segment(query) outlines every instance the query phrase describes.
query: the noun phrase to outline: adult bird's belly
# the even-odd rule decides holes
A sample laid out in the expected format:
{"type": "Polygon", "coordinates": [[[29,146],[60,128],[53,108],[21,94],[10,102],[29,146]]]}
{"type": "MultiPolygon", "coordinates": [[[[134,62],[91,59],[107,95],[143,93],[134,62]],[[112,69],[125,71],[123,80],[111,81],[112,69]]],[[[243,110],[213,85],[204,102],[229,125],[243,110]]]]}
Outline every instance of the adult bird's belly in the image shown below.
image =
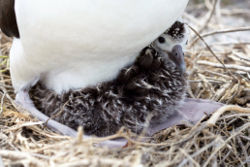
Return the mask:
{"type": "Polygon", "coordinates": [[[15,5],[17,16],[17,20],[21,38],[21,41],[24,52],[23,58],[41,75],[47,87],[53,89],[59,93],[71,89],[75,89],[91,85],[114,78],[122,67],[132,62],[141,50],[155,39],[169,27],[183,12],[187,4],[188,0],[180,0],[176,1],[170,0],[17,0],[15,5]]]}

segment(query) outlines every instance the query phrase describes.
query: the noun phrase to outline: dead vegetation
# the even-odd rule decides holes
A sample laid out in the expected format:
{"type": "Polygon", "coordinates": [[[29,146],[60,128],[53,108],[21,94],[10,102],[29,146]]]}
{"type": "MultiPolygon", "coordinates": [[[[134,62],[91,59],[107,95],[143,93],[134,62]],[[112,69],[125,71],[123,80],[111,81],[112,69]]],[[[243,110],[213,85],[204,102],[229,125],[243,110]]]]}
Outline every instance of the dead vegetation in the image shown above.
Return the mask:
{"type": "Polygon", "coordinates": [[[220,6],[220,0],[211,1],[207,0],[204,3],[196,5],[192,4],[188,11],[184,16],[190,26],[191,35],[192,35],[186,55],[186,60],[188,68],[190,84],[188,91],[188,96],[196,98],[212,99],[229,105],[220,109],[212,117],[208,117],[194,126],[188,125],[182,125],[169,128],[154,136],[149,143],[137,142],[131,139],[133,134],[121,132],[112,137],[122,136],[128,138],[130,142],[126,148],[120,149],[112,149],[96,147],[92,144],[100,141],[100,139],[96,140],[83,139],[80,137],[74,139],[57,134],[44,127],[42,123],[32,118],[26,113],[19,113],[13,100],[14,96],[10,81],[8,52],[11,44],[11,40],[1,36],[1,48],[2,54],[0,58],[1,67],[0,96],[0,164],[11,166],[115,166],[188,166],[250,166],[250,160],[250,49],[250,20],[249,16],[250,10],[246,5],[250,5],[248,1],[241,1],[246,8],[237,5],[231,6],[220,6]]]}

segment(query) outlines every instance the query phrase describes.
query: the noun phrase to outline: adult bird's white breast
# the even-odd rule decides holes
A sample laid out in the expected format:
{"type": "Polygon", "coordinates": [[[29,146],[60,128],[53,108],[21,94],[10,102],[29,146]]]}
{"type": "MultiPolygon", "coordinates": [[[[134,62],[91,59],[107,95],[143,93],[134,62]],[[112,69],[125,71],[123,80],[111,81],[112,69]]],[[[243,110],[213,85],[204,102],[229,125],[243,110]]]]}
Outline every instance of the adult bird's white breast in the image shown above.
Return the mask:
{"type": "Polygon", "coordinates": [[[73,89],[82,88],[112,79],[116,76],[121,68],[133,61],[141,50],[155,39],[174,23],[184,10],[189,0],[180,0],[176,1],[170,0],[16,0],[15,7],[18,27],[20,34],[20,39],[15,39],[11,52],[11,72],[13,84],[16,91],[26,88],[40,79],[45,83],[47,87],[54,90],[59,93],[73,89]]]}

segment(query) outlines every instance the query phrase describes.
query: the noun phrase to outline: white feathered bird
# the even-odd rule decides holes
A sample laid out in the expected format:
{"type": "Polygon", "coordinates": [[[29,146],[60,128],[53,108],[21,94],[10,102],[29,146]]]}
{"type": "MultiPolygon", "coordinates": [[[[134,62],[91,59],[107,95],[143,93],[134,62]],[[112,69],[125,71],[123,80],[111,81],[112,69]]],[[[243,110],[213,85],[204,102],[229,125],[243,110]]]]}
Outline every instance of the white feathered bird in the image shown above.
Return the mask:
{"type": "Polygon", "coordinates": [[[15,38],[13,44],[10,54],[10,65],[12,82],[16,92],[27,89],[34,84],[40,79],[48,88],[60,93],[73,89],[83,88],[89,86],[94,85],[99,82],[110,80],[115,78],[121,68],[132,62],[143,48],[149,44],[171,26],[183,12],[189,0],[180,0],[176,1],[168,0],[69,0],[15,0],[15,7],[16,17],[20,38],[15,38]]]}

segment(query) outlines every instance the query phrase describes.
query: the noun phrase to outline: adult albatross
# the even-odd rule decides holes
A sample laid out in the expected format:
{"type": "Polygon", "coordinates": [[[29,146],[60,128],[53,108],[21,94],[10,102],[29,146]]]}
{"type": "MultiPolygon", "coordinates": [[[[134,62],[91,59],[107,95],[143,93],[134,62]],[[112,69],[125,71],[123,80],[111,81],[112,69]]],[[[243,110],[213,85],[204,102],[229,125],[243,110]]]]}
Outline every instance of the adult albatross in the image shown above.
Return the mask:
{"type": "Polygon", "coordinates": [[[27,89],[37,81],[41,79],[47,87],[59,93],[65,92],[74,89],[82,88],[115,78],[121,68],[134,61],[136,57],[143,48],[148,45],[174,23],[183,12],[189,0],[179,0],[177,3],[170,0],[122,0],[83,0],[39,0],[35,1],[31,0],[1,0],[1,8],[2,13],[1,18],[1,25],[3,32],[21,38],[14,38],[13,45],[10,54],[10,65],[12,81],[16,93],[23,90],[27,89]],[[18,27],[13,25],[15,13],[18,27]],[[11,20],[8,16],[12,16],[11,20]]]}
{"type": "MultiPolygon", "coordinates": [[[[18,98],[22,100],[27,97],[27,91],[40,80],[47,88],[52,90],[59,94],[74,90],[80,89],[114,79],[118,74],[120,69],[134,61],[142,49],[153,41],[172,25],[183,12],[189,0],[179,0],[178,1],[167,0],[97,0],[5,0],[0,0],[0,27],[5,34],[14,38],[10,54],[10,67],[12,83],[18,98]]],[[[25,103],[29,102],[28,98],[25,103]]],[[[40,119],[45,118],[41,116],[40,119]]]]}

